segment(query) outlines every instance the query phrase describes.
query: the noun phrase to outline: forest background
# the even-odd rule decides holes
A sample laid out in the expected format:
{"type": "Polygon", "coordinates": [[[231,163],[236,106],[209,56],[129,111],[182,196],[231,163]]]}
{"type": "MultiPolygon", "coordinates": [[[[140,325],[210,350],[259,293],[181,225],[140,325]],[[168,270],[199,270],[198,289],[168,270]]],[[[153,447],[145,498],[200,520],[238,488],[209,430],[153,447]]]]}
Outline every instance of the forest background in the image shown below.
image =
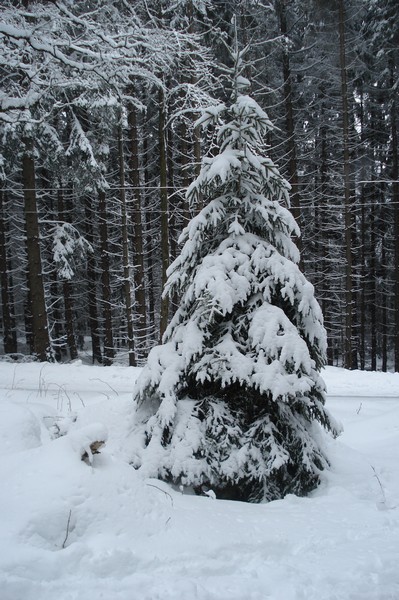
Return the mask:
{"type": "Polygon", "coordinates": [[[241,46],[246,46],[251,93],[278,128],[268,135],[269,155],[291,183],[291,209],[301,229],[301,268],[314,287],[324,314],[329,343],[328,364],[355,368],[399,371],[399,194],[398,129],[399,7],[396,0],[275,0],[271,2],[244,0],[157,0],[17,1],[3,0],[0,11],[0,252],[2,353],[16,358],[35,355],[41,360],[73,360],[86,348],[94,362],[110,365],[123,354],[128,365],[144,365],[149,349],[159,341],[180,299],[161,299],[167,268],[178,252],[178,238],[183,228],[201,206],[188,205],[185,193],[212,142],[195,124],[203,107],[226,101],[224,70],[235,29],[241,46]]]}

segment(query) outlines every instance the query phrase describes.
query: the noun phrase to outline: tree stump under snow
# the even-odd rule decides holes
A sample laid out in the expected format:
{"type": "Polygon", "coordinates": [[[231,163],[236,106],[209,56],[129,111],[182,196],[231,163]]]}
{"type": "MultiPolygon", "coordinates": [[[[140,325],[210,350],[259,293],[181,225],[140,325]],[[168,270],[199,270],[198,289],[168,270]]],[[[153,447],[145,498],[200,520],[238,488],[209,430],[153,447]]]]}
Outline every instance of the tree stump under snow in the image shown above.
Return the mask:
{"type": "Polygon", "coordinates": [[[103,441],[96,441],[92,443],[91,443],[89,447],[90,449],[90,453],[86,451],[84,451],[81,457],[81,460],[88,464],[88,465],[92,463],[92,456],[96,454],[100,454],[100,448],[104,447],[105,442],[103,441]]]}
{"type": "Polygon", "coordinates": [[[93,460],[93,455],[100,453],[100,450],[104,445],[108,437],[108,433],[103,424],[98,423],[94,423],[90,425],[78,430],[73,431],[70,435],[71,444],[73,449],[78,453],[82,461],[91,465],[93,460]]]}

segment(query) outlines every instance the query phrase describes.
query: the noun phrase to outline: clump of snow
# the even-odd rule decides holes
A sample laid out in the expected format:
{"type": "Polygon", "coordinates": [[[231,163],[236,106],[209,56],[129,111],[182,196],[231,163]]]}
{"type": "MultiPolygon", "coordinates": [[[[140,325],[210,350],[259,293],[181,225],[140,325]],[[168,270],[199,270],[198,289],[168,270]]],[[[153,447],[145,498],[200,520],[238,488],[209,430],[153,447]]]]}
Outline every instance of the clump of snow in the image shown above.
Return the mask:
{"type": "Polygon", "coordinates": [[[19,405],[8,401],[1,398],[0,403],[0,456],[31,449],[41,445],[41,430],[39,421],[28,407],[19,405]]]}
{"type": "Polygon", "coordinates": [[[53,228],[52,234],[53,238],[53,260],[57,267],[58,276],[62,279],[71,280],[75,273],[77,263],[82,260],[85,255],[93,252],[93,248],[74,226],[69,223],[66,222],[62,223],[57,223],[53,228]]]}
{"type": "Polygon", "coordinates": [[[108,438],[108,432],[104,425],[100,423],[93,423],[81,429],[72,432],[69,437],[73,450],[78,453],[81,458],[87,456],[87,459],[90,464],[93,462],[93,445],[95,446],[99,444],[103,446],[108,438]]]}

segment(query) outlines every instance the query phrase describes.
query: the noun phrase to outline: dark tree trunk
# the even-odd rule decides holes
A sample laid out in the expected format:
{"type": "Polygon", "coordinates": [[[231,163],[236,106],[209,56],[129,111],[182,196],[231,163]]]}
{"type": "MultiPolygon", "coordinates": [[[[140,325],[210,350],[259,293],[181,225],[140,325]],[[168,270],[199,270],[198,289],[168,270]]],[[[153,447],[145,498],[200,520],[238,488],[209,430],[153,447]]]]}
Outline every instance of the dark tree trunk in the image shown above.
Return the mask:
{"type": "Polygon", "coordinates": [[[366,195],[364,192],[364,185],[362,185],[361,200],[361,280],[360,303],[360,322],[359,345],[360,369],[365,370],[366,348],[366,270],[366,231],[367,227],[366,222],[366,211],[365,207],[366,199],[366,195]]]}
{"type": "Polygon", "coordinates": [[[376,302],[376,262],[375,249],[376,245],[375,216],[372,208],[370,215],[370,248],[371,250],[369,276],[370,276],[370,293],[369,300],[370,322],[370,330],[371,346],[370,350],[371,354],[371,370],[376,370],[377,366],[377,325],[376,302]]]}
{"type": "MultiPolygon", "coordinates": [[[[387,372],[388,366],[388,360],[387,337],[387,302],[386,291],[384,286],[382,286],[381,293],[381,356],[382,360],[381,369],[383,372],[387,372]]],[[[381,256],[382,268],[383,270],[386,263],[386,254],[384,240],[384,235],[382,235],[382,251],[381,256]]]]}
{"type": "MultiPolygon", "coordinates": [[[[360,203],[361,207],[360,220],[360,280],[359,303],[360,310],[359,331],[359,351],[360,369],[365,370],[366,350],[366,278],[367,274],[366,265],[366,233],[367,229],[366,218],[366,202],[367,198],[364,181],[365,179],[365,169],[363,164],[360,173],[362,184],[361,182],[360,203]]],[[[360,88],[360,105],[359,109],[360,131],[360,139],[362,144],[365,145],[365,130],[364,97],[363,90],[360,88]]]]}
{"type": "Polygon", "coordinates": [[[72,285],[70,281],[63,280],[62,284],[64,300],[65,318],[65,324],[67,340],[67,345],[70,359],[74,360],[78,358],[78,354],[75,335],[73,321],[74,323],[74,312],[72,290],[72,285]]]}
{"type": "MultiPolygon", "coordinates": [[[[167,278],[166,272],[169,265],[170,258],[169,253],[169,212],[167,182],[167,163],[166,140],[166,124],[164,95],[162,89],[159,92],[159,128],[158,132],[159,136],[159,158],[160,180],[160,200],[161,222],[161,273],[162,289],[163,291],[167,278]]],[[[169,302],[167,297],[161,298],[160,323],[160,340],[161,340],[168,324],[169,302]]]]}
{"type": "Polygon", "coordinates": [[[120,128],[118,134],[119,173],[122,224],[122,250],[123,272],[123,292],[125,304],[126,323],[127,331],[127,338],[129,358],[129,366],[136,366],[136,359],[134,339],[132,294],[131,293],[130,263],[129,258],[129,242],[126,197],[125,164],[123,146],[122,129],[120,128]]]}
{"type": "MultiPolygon", "coordinates": [[[[293,216],[300,226],[301,213],[298,174],[296,140],[293,104],[293,91],[288,42],[288,35],[286,10],[287,0],[280,0],[277,3],[277,10],[279,18],[280,32],[284,40],[282,63],[284,88],[285,119],[287,139],[288,161],[288,178],[292,188],[290,195],[293,216]]],[[[294,240],[301,252],[302,241],[300,237],[294,240]]]]}
{"type": "Polygon", "coordinates": [[[345,278],[345,321],[344,344],[344,366],[349,369],[353,369],[353,348],[352,344],[353,340],[353,302],[352,229],[350,170],[349,131],[349,114],[347,80],[346,53],[344,0],[339,0],[339,39],[341,82],[342,116],[343,140],[343,168],[344,190],[345,248],[346,259],[345,278]]]}
{"type": "MultiPolygon", "coordinates": [[[[155,252],[154,245],[154,239],[151,233],[151,227],[152,211],[146,206],[145,216],[146,216],[144,224],[146,243],[146,284],[148,291],[148,317],[149,335],[155,336],[154,334],[157,330],[155,304],[155,285],[154,266],[153,253],[155,252]]],[[[144,177],[145,187],[149,186],[150,178],[148,164],[146,160],[144,168],[144,177]]],[[[149,152],[148,143],[148,139],[145,137],[143,144],[143,152],[145,157],[147,157],[149,152]]],[[[154,342],[154,338],[150,341],[154,342]]]]}
{"type": "Polygon", "coordinates": [[[3,335],[3,345],[5,354],[10,354],[17,353],[17,341],[15,323],[15,312],[10,278],[11,274],[11,260],[9,260],[7,248],[7,223],[5,215],[4,196],[3,190],[0,187],[0,279],[2,307],[3,335]]]}
{"type": "MultiPolygon", "coordinates": [[[[98,312],[98,305],[96,279],[96,271],[95,258],[93,253],[88,253],[86,270],[87,278],[87,292],[88,314],[89,326],[92,344],[92,358],[93,364],[97,363],[101,364],[103,360],[102,358],[98,312]]],[[[86,196],[85,201],[85,233],[86,239],[92,247],[94,247],[93,220],[94,216],[90,198],[86,196]]]]}
{"type": "Polygon", "coordinates": [[[50,294],[52,301],[53,308],[52,313],[53,322],[52,329],[53,334],[52,339],[53,345],[54,357],[56,362],[61,362],[65,351],[65,344],[63,339],[62,320],[62,316],[59,304],[60,304],[60,293],[56,270],[54,269],[51,274],[50,294]]]}
{"type": "Polygon", "coordinates": [[[40,245],[40,238],[36,197],[34,151],[33,140],[25,136],[24,141],[25,147],[22,162],[22,176],[24,191],[24,208],[26,228],[26,243],[28,263],[28,271],[27,276],[30,295],[30,312],[32,319],[32,335],[34,352],[40,361],[52,360],[48,328],[44,289],[40,245]]]}
{"type": "MultiPolygon", "coordinates": [[[[70,359],[74,360],[78,358],[78,354],[74,329],[74,309],[73,302],[72,283],[68,280],[63,280],[62,283],[63,296],[64,300],[65,320],[65,326],[67,341],[67,345],[70,359]]],[[[66,222],[68,221],[65,209],[63,195],[61,189],[58,192],[58,210],[61,221],[66,222]]]]}
{"type": "Polygon", "coordinates": [[[101,264],[101,279],[102,295],[103,317],[103,335],[104,343],[103,364],[107,366],[111,365],[115,354],[113,337],[112,320],[111,286],[110,281],[110,265],[109,254],[108,231],[108,216],[106,202],[106,196],[104,191],[100,190],[98,193],[99,203],[99,224],[100,242],[101,264]]]}
{"type": "MultiPolygon", "coordinates": [[[[392,159],[392,201],[394,209],[394,370],[399,373],[399,168],[398,145],[397,114],[395,97],[396,91],[393,92],[393,96],[391,108],[391,137],[392,159]]],[[[391,89],[395,90],[394,65],[391,65],[391,89]]]]}
{"type": "Polygon", "coordinates": [[[170,262],[175,259],[177,251],[177,236],[178,238],[177,224],[176,205],[177,197],[175,193],[175,179],[173,154],[174,150],[173,145],[174,143],[172,130],[168,129],[166,133],[167,151],[167,180],[171,196],[173,193],[173,203],[169,201],[169,240],[170,262]]]}
{"type": "Polygon", "coordinates": [[[134,199],[133,210],[133,214],[134,234],[133,238],[134,256],[134,267],[133,271],[135,291],[135,327],[137,343],[136,346],[137,357],[139,361],[143,360],[146,356],[145,350],[147,345],[146,341],[147,333],[147,326],[145,280],[143,231],[142,214],[142,202],[140,188],[139,149],[137,115],[136,111],[133,107],[129,113],[129,126],[130,146],[129,163],[130,179],[133,186],[133,195],[134,199]]]}
{"type": "MultiPolygon", "coordinates": [[[[181,158],[180,167],[182,175],[182,181],[183,189],[186,190],[190,184],[191,180],[189,172],[189,165],[190,163],[188,153],[187,135],[188,137],[187,127],[185,123],[183,123],[180,136],[181,140],[181,158]]],[[[183,200],[183,226],[187,225],[191,217],[189,205],[184,195],[183,200]]]]}

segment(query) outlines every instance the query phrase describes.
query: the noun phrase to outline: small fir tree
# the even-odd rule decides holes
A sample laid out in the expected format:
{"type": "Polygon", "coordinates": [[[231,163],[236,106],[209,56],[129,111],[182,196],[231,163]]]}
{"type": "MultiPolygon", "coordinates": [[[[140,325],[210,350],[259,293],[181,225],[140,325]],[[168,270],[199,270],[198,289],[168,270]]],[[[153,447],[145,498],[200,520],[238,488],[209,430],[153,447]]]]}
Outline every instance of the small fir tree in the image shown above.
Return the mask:
{"type": "Polygon", "coordinates": [[[192,203],[200,197],[207,204],[190,223],[181,236],[182,252],[170,267],[164,294],[180,294],[180,305],[164,336],[163,344],[153,349],[136,387],[137,421],[142,433],[143,444],[134,461],[148,475],[197,489],[212,488],[219,497],[252,501],[271,500],[292,493],[303,495],[315,488],[327,460],[320,443],[320,424],[336,435],[338,428],[324,406],[325,387],[319,373],[325,361],[326,337],[320,308],[314,296],[314,289],[298,268],[299,252],[291,237],[300,233],[288,209],[290,187],[271,160],[264,155],[264,136],[273,127],[266,114],[252,98],[244,93],[250,83],[242,76],[242,53],[235,52],[232,72],[233,90],[230,106],[220,105],[206,110],[197,124],[216,125],[218,153],[203,160],[201,172],[186,193],[192,203]]]}

